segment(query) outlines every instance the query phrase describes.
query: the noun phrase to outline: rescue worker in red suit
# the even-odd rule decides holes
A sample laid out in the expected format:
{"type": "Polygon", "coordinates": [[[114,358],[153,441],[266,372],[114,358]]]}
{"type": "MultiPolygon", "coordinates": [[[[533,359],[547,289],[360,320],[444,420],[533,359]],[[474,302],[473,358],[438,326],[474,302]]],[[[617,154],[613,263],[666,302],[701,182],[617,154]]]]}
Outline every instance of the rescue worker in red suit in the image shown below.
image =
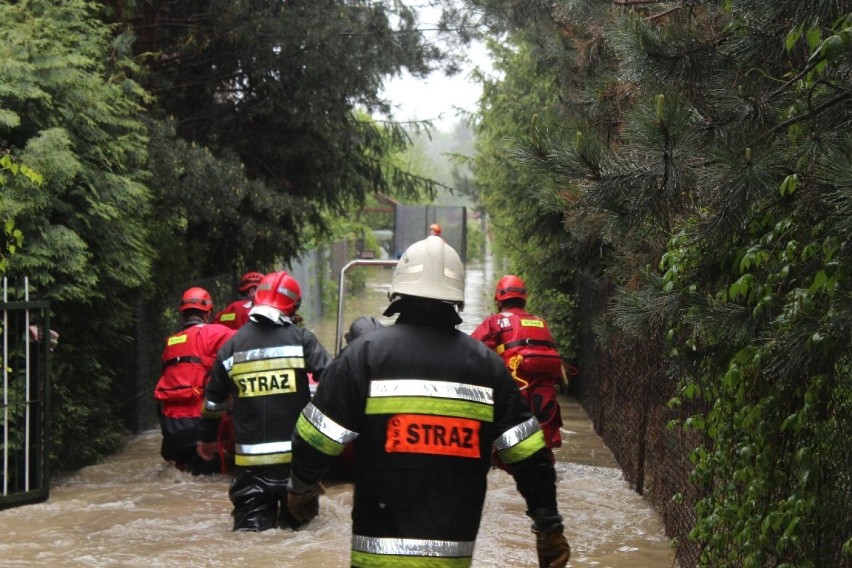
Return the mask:
{"type": "Polygon", "coordinates": [[[279,526],[296,527],[300,524],[289,516],[286,508],[287,484],[290,471],[291,435],[300,412],[310,400],[308,373],[320,378],[331,357],[312,332],[293,323],[292,319],[302,300],[299,283],[285,271],[267,274],[259,283],[249,321],[220,349],[206,393],[201,441],[198,445],[199,456],[207,458],[214,452],[219,419],[233,401],[232,411],[235,435],[235,475],[229,489],[234,531],[264,531],[279,526]]]}
{"type": "Polygon", "coordinates": [[[481,341],[501,356],[525,399],[541,425],[548,448],[561,447],[560,429],[562,425],[561,413],[557,398],[557,386],[566,382],[566,377],[561,358],[545,320],[525,310],[527,292],[523,280],[515,275],[506,275],[498,281],[494,295],[498,312],[485,319],[472,333],[472,337],[481,341]]]}
{"type": "Polygon", "coordinates": [[[304,408],[294,431],[288,506],[293,517],[306,521],[319,514],[320,481],[325,471],[350,442],[354,442],[356,469],[353,498],[351,567],[470,566],[481,519],[493,447],[499,452],[524,499],[532,525],[541,567],[565,567],[570,554],[556,500],[556,475],[539,426],[499,356],[456,327],[462,322],[458,312],[463,308],[465,269],[456,251],[436,235],[412,244],[401,257],[393,273],[386,316],[399,314],[396,323],[370,331],[348,344],[327,368],[312,401],[304,408]]]}
{"type": "Polygon", "coordinates": [[[255,293],[258,284],[264,275],[258,272],[247,272],[241,278],[238,287],[238,291],[239,297],[230,303],[222,310],[215,315],[214,321],[221,324],[236,330],[249,321],[249,313],[255,293]]]}
{"type": "Polygon", "coordinates": [[[180,330],[167,338],[166,345],[162,355],[162,374],[155,387],[154,396],[159,403],[159,416],[163,438],[161,448],[162,457],[180,469],[196,475],[222,472],[222,465],[214,453],[207,459],[201,459],[196,452],[205,388],[219,348],[236,332],[227,327],[209,322],[213,307],[212,297],[204,288],[192,287],[183,293],[179,308],[183,322],[180,330]]]}

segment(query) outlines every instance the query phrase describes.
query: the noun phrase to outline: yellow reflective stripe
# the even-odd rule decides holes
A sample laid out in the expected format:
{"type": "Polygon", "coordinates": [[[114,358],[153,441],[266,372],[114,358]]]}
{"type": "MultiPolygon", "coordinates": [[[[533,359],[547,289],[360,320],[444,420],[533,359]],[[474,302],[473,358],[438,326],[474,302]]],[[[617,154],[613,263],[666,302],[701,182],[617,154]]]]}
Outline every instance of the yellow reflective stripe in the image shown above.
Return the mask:
{"type": "Polygon", "coordinates": [[[325,435],[301,413],[296,424],[296,431],[301,438],[318,451],[326,455],[335,456],[342,454],[346,444],[336,442],[325,435]]]}
{"type": "Polygon", "coordinates": [[[540,425],[538,421],[534,416],[527,420],[508,429],[502,434],[494,440],[495,447],[499,450],[508,448],[517,444],[533,435],[536,431],[540,430],[540,425]]]}
{"type": "Polygon", "coordinates": [[[462,417],[487,422],[493,422],[494,406],[487,404],[480,404],[462,400],[437,399],[424,397],[388,397],[374,398],[367,399],[365,413],[369,415],[406,413],[413,414],[423,414],[462,417]]]}
{"type": "Polygon", "coordinates": [[[507,464],[511,464],[522,460],[530,456],[539,450],[546,447],[546,445],[543,432],[539,429],[529,437],[523,440],[517,444],[497,452],[503,462],[507,464]]]}
{"type": "Polygon", "coordinates": [[[182,335],[173,336],[169,338],[167,344],[172,347],[173,345],[186,343],[188,339],[188,335],[184,334],[180,334],[182,335]]]}
{"type": "Polygon", "coordinates": [[[341,444],[345,444],[354,440],[359,434],[342,426],[327,416],[314,405],[313,402],[309,402],[303,410],[302,415],[324,435],[334,441],[341,444]]]}
{"type": "Polygon", "coordinates": [[[292,453],[275,453],[277,454],[255,455],[245,455],[237,454],[235,457],[235,465],[242,466],[247,466],[268,465],[290,463],[292,459],[292,453]]]}
{"type": "Polygon", "coordinates": [[[220,321],[232,321],[236,319],[236,314],[234,313],[225,313],[227,314],[222,314],[220,317],[220,321]]]}
{"type": "Polygon", "coordinates": [[[544,326],[543,321],[536,319],[521,319],[521,327],[534,327],[543,328],[544,326]]]}
{"type": "Polygon", "coordinates": [[[351,551],[351,566],[358,568],[469,568],[472,564],[472,558],[449,558],[413,556],[385,555],[379,555],[356,551],[351,551]]]}
{"type": "Polygon", "coordinates": [[[265,371],[281,369],[300,369],[305,368],[305,362],[304,358],[298,357],[287,357],[285,358],[276,358],[239,362],[234,362],[231,369],[232,373],[238,374],[255,373],[265,371]]]}

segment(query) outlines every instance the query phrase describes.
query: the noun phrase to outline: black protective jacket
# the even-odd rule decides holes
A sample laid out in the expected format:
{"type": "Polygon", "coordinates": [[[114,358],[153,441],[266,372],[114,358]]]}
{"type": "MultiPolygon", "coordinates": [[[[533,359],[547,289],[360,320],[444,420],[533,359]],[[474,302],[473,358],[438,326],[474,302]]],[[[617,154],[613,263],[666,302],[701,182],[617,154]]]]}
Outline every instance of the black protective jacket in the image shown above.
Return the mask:
{"type": "Polygon", "coordinates": [[[202,438],[206,442],[214,441],[217,435],[218,419],[233,400],[233,413],[235,448],[235,465],[247,467],[290,463],[291,454],[291,435],[300,412],[310,400],[308,372],[318,381],[330,361],[330,356],[312,332],[290,323],[278,325],[261,318],[257,322],[249,321],[219,350],[211,379],[206,389],[202,438]]]}
{"type": "Polygon", "coordinates": [[[454,311],[446,312],[433,301],[431,308],[403,311],[396,324],[372,331],[349,344],[325,371],[312,403],[305,408],[293,436],[294,456],[291,473],[302,483],[317,483],[333,459],[353,439],[357,473],[354,492],[352,566],[372,566],[393,560],[395,566],[417,565],[419,558],[438,556],[464,564],[471,559],[482,512],[493,447],[515,479],[530,511],[556,517],[555,474],[541,431],[500,357],[480,342],[455,329],[458,318],[454,311]]]}

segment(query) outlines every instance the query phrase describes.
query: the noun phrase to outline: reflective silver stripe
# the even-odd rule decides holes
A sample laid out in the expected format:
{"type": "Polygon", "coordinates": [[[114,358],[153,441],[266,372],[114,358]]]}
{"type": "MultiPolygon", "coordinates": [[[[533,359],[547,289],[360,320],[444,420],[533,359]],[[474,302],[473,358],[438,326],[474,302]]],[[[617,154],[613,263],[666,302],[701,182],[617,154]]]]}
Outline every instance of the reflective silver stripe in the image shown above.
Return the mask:
{"type": "Polygon", "coordinates": [[[288,345],[284,346],[280,346],[256,349],[238,352],[233,355],[233,362],[236,363],[262,359],[289,357],[304,357],[304,351],[302,345],[288,345]]]}
{"type": "Polygon", "coordinates": [[[223,402],[219,403],[215,403],[209,400],[205,400],[205,409],[209,411],[215,412],[219,411],[224,410],[228,407],[229,403],[227,400],[223,402]]]}
{"type": "Polygon", "coordinates": [[[389,380],[375,380],[371,382],[369,397],[376,397],[420,396],[464,400],[493,405],[493,389],[486,387],[454,382],[402,379],[393,379],[389,380]]]}
{"type": "Polygon", "coordinates": [[[358,433],[347,429],[329,418],[310,402],[303,410],[303,414],[310,423],[327,437],[340,444],[346,444],[358,437],[358,433]]]}
{"type": "Polygon", "coordinates": [[[437,540],[391,538],[379,538],[353,535],[352,544],[352,550],[373,554],[436,557],[453,557],[457,558],[472,557],[474,549],[474,542],[447,541],[437,540]]]}
{"type": "Polygon", "coordinates": [[[458,273],[448,268],[444,268],[443,271],[444,275],[449,278],[457,281],[464,282],[464,277],[458,273]]]}
{"type": "Polygon", "coordinates": [[[540,426],[535,417],[534,417],[506,431],[494,441],[494,446],[499,450],[501,450],[512,447],[533,435],[535,432],[540,430],[540,426]]]}
{"type": "Polygon", "coordinates": [[[267,454],[274,453],[291,452],[292,446],[290,441],[284,442],[276,442],[253,444],[235,444],[235,452],[239,454],[250,455],[267,454]]]}
{"type": "Polygon", "coordinates": [[[424,272],[424,264],[417,264],[419,265],[397,266],[397,272],[410,274],[424,272]]]}
{"type": "Polygon", "coordinates": [[[229,374],[233,366],[233,357],[228,357],[228,358],[222,361],[222,363],[225,369],[229,374]]]}

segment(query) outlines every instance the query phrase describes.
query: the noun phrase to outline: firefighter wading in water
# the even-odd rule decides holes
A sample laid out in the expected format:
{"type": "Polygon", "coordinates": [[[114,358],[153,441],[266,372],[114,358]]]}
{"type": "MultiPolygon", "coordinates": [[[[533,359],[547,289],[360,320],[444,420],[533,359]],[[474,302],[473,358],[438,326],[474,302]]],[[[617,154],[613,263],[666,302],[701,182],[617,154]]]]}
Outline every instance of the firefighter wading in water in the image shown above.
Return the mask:
{"type": "Polygon", "coordinates": [[[292,433],[300,412],[310,400],[308,372],[319,379],[330,360],[329,354],[310,331],[293,324],[292,319],[301,302],[300,285],[286,271],[267,274],[259,283],[248,322],[220,349],[206,393],[198,453],[204,458],[213,451],[220,418],[232,399],[235,446],[235,476],[228,491],[233,507],[233,531],[264,531],[278,526],[294,528],[300,524],[289,516],[286,509],[286,489],[290,468],[292,433]]]}
{"type": "Polygon", "coordinates": [[[560,429],[562,425],[561,413],[557,398],[557,385],[566,383],[566,374],[554,339],[544,319],[525,310],[527,295],[525,284],[521,278],[515,275],[506,275],[497,282],[494,297],[498,312],[485,319],[471,334],[475,339],[482,341],[502,357],[542,428],[548,448],[561,447],[560,429]]]}
{"type": "Polygon", "coordinates": [[[203,459],[196,453],[205,387],[207,383],[219,349],[235,332],[225,326],[208,323],[214,306],[211,295],[202,287],[191,287],[183,293],[179,308],[183,322],[180,330],[167,338],[162,357],[162,374],[155,387],[154,396],[159,403],[159,417],[163,438],[161,448],[162,457],[180,469],[194,475],[220,473],[223,469],[222,461],[214,459],[217,448],[203,459]]]}
{"type": "Polygon", "coordinates": [[[457,311],[463,307],[465,269],[457,253],[439,237],[431,236],[408,247],[395,268],[389,294],[391,303],[383,315],[399,314],[395,324],[375,330],[351,342],[327,368],[314,397],[300,415],[294,434],[288,505],[292,516],[305,522],[318,514],[321,477],[347,444],[353,440],[357,472],[354,484],[351,565],[357,567],[463,567],[471,564],[484,501],[493,446],[497,450],[525,500],[535,536],[539,562],[541,567],[563,568],[571,555],[556,502],[555,471],[539,426],[499,356],[482,343],[455,328],[461,321],[457,311]]]}

